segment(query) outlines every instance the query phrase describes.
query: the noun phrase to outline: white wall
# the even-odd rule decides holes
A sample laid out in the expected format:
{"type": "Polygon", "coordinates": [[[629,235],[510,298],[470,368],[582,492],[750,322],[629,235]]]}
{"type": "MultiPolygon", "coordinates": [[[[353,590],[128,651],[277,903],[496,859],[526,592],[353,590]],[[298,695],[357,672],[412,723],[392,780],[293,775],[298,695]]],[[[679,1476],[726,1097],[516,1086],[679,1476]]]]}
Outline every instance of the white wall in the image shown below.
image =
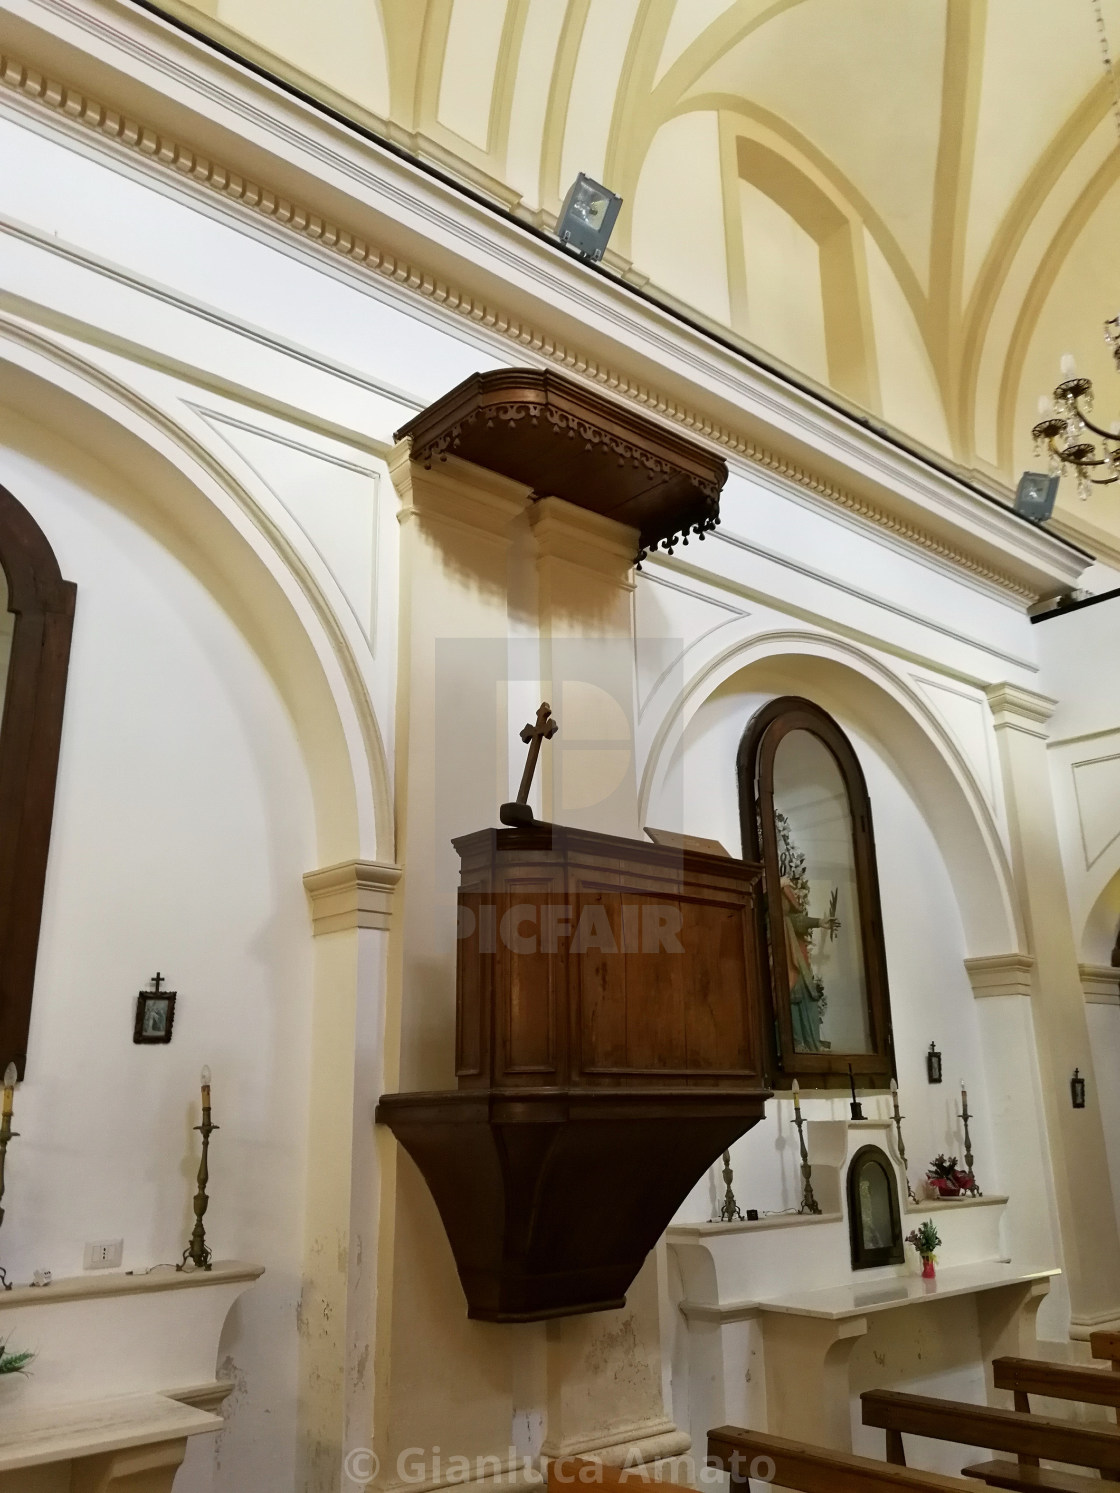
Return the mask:
{"type": "Polygon", "coordinates": [[[199,1067],[212,1068],[214,1109],[208,1238],[216,1257],[258,1260],[268,1272],[231,1313],[220,1349],[221,1372],[235,1381],[227,1430],[193,1445],[176,1493],[292,1486],[311,986],[309,918],[300,877],[316,860],[308,779],[293,728],[271,680],[231,617],[190,571],[184,536],[156,537],[143,526],[144,495],[54,431],[5,417],[0,480],[30,509],[54,547],[64,575],[78,584],[78,601],[26,1081],[16,1097],[18,1139],[10,1147],[0,1258],[17,1281],[46,1266],[58,1277],[81,1273],[84,1240],[123,1237],[126,1270],[179,1260],[190,1232],[198,1145],[199,1067]],[[179,994],[173,1039],[169,1046],[135,1046],[131,1040],[135,997],[158,968],[179,994]]]}

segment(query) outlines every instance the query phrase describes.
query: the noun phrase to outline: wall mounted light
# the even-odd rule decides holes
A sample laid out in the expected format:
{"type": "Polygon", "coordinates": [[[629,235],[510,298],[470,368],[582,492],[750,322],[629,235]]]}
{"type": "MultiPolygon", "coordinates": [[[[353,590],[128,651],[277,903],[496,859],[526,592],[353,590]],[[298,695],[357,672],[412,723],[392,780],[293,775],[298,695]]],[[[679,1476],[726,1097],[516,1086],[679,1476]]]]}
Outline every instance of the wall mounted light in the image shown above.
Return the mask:
{"type": "Polygon", "coordinates": [[[1086,1081],[1080,1074],[1080,1070],[1077,1067],[1071,1080],[1071,1096],[1073,1108],[1082,1109],[1086,1108],[1086,1081]]]}
{"type": "Polygon", "coordinates": [[[561,243],[572,248],[583,258],[593,261],[601,260],[622,204],[622,198],[581,172],[565,197],[557,225],[557,235],[561,243]]]}
{"type": "Polygon", "coordinates": [[[927,1075],[929,1084],[939,1084],[943,1081],[942,1060],[942,1055],[937,1049],[935,1043],[932,1042],[926,1056],[927,1075]]]}
{"type": "Polygon", "coordinates": [[[1051,518],[1060,479],[1057,475],[1025,471],[1019,480],[1014,502],[1014,511],[1037,524],[1051,518]]]}

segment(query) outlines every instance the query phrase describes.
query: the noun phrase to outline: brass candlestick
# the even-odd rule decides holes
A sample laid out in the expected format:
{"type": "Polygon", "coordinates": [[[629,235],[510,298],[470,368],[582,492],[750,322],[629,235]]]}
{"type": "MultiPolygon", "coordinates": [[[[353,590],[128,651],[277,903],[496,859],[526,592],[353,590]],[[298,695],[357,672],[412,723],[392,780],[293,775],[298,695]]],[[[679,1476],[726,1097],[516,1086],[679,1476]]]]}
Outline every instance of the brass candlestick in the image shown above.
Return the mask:
{"type": "Polygon", "coordinates": [[[733,1173],[731,1165],[729,1151],[724,1151],[722,1156],[723,1162],[722,1176],[725,1184],[725,1193],[718,1220],[723,1222],[743,1221],[743,1215],[737,1203],[732,1189],[733,1173]]]}
{"type": "Polygon", "coordinates": [[[802,1200],[798,1212],[819,1215],[822,1211],[813,1191],[811,1180],[811,1166],[804,1134],[804,1119],[801,1113],[798,1081],[794,1080],[793,1087],[794,1109],[794,1123],[798,1131],[801,1165],[802,1183],[802,1200]]]}
{"type": "Polygon", "coordinates": [[[208,1151],[210,1135],[220,1127],[211,1122],[210,1087],[210,1072],[208,1068],[202,1068],[202,1125],[194,1127],[202,1135],[202,1153],[197,1177],[198,1187],[193,1202],[195,1223],[189,1244],[177,1269],[185,1270],[189,1258],[194,1268],[209,1271],[211,1267],[212,1253],[206,1243],[203,1219],[208,1206],[207,1186],[208,1180],[208,1151]]]}
{"type": "Polygon", "coordinates": [[[893,1105],[893,1119],[896,1131],[898,1149],[906,1183],[907,1195],[912,1202],[919,1202],[912,1188],[908,1174],[908,1165],[901,1124],[903,1117],[900,1112],[897,1082],[892,1078],[891,1089],[893,1105]]]}
{"type": "MultiPolygon", "coordinates": [[[[12,1130],[12,1119],[14,1090],[18,1075],[14,1064],[9,1064],[4,1075],[3,1100],[0,1109],[0,1203],[4,1195],[6,1150],[10,1139],[19,1134],[12,1130]]],[[[12,1290],[12,1284],[8,1281],[4,1268],[0,1266],[0,1285],[5,1290],[12,1290]]],[[[4,1209],[0,1205],[0,1226],[4,1217],[4,1209]]]]}
{"type": "Polygon", "coordinates": [[[962,1083],[962,1112],[959,1118],[962,1120],[964,1128],[964,1156],[966,1171],[973,1179],[974,1186],[973,1195],[978,1197],[982,1195],[982,1191],[975,1184],[974,1162],[969,1129],[969,1120],[974,1117],[969,1113],[967,1091],[962,1083]]]}

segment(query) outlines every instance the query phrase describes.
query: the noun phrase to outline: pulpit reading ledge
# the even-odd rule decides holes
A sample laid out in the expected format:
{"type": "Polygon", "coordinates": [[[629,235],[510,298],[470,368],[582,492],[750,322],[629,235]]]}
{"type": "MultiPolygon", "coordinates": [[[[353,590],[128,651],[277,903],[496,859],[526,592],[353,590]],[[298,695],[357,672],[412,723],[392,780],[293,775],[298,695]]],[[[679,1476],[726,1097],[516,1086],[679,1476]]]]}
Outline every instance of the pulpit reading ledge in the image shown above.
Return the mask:
{"type": "Polygon", "coordinates": [[[761,867],[733,859],[536,822],[523,827],[484,830],[454,841],[461,863],[456,1005],[457,1091],[385,1095],[376,1110],[418,1166],[432,1192],[451,1244],[471,1317],[491,1321],[524,1321],[620,1307],[639,1268],[698,1177],[732,1142],[761,1119],[769,1093],[762,1070],[762,964],[758,944],[761,867]]]}

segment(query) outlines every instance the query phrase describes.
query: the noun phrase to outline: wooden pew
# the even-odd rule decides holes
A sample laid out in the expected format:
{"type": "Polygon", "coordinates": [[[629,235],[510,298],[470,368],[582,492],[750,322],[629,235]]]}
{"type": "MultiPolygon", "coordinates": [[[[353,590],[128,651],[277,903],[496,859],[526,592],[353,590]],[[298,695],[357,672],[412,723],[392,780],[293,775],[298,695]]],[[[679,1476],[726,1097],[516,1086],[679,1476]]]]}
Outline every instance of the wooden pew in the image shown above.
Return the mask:
{"type": "Polygon", "coordinates": [[[708,1432],[708,1462],[730,1473],[732,1488],[746,1489],[754,1467],[757,1487],[771,1485],[804,1493],[907,1493],[970,1493],[975,1486],[957,1478],[900,1467],[847,1453],[794,1442],[736,1427],[722,1427],[708,1432]]]}
{"type": "Polygon", "coordinates": [[[863,1424],[885,1429],[888,1462],[905,1466],[902,1435],[907,1434],[1010,1453],[1021,1459],[1017,1462],[994,1460],[961,1469],[966,1476],[979,1479],[994,1487],[1027,1490],[1058,1490],[1062,1493],[1120,1493],[1120,1482],[1040,1469],[1039,1458],[1098,1470],[1102,1474],[1120,1474],[1120,1431],[1113,1427],[1085,1425],[1006,1410],[891,1391],[869,1391],[862,1394],[863,1424]]]}
{"type": "Polygon", "coordinates": [[[1029,1394],[1056,1399],[1120,1409],[1120,1376],[1111,1369],[1079,1364],[1065,1364],[1029,1359],[1005,1357],[994,1360],[992,1364],[994,1387],[1013,1392],[1016,1411],[1030,1413],[1029,1394]]]}
{"type": "Polygon", "coordinates": [[[1113,1371],[1120,1371],[1120,1332],[1106,1331],[1101,1331],[1090,1334],[1090,1349],[1093,1357],[1098,1359],[1109,1360],[1113,1371]]]}

